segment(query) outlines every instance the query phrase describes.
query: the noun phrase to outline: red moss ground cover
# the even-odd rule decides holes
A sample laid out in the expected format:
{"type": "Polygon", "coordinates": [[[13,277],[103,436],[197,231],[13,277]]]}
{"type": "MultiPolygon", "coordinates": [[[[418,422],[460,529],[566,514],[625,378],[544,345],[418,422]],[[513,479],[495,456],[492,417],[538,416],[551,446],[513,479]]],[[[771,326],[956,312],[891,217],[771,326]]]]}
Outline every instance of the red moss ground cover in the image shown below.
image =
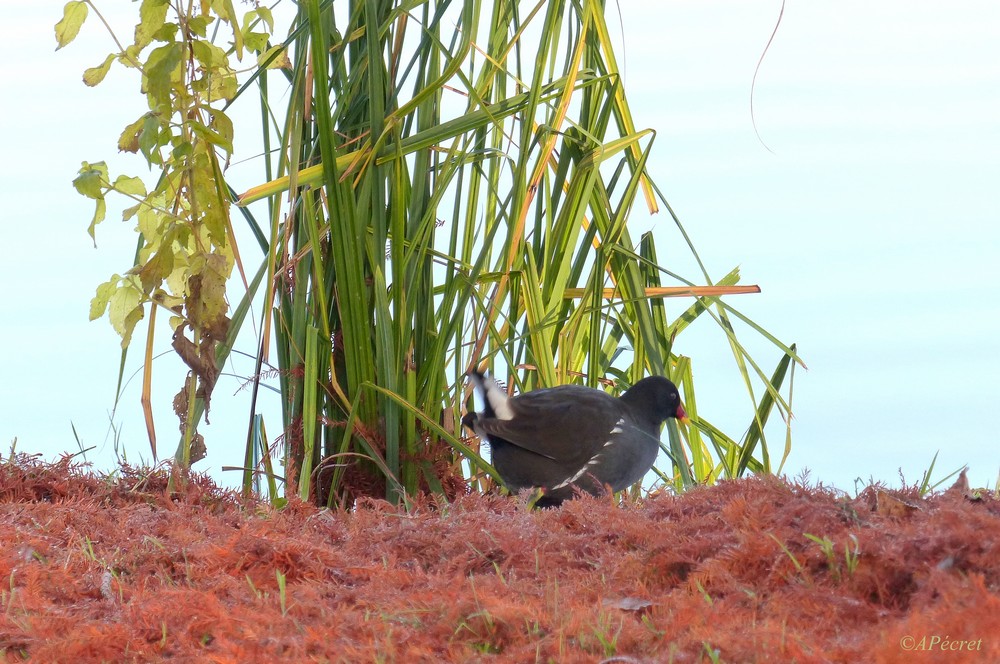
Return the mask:
{"type": "Polygon", "coordinates": [[[998,662],[1000,654],[1000,502],[988,494],[973,500],[957,490],[920,500],[914,491],[891,492],[870,486],[855,500],[837,491],[760,477],[651,498],[638,505],[613,506],[607,499],[580,498],[559,509],[529,512],[514,498],[468,495],[449,504],[427,497],[408,512],[378,501],[364,501],[352,512],[323,511],[299,502],[280,511],[241,500],[199,476],[181,493],[167,495],[165,476],[124,468],[113,478],[98,478],[65,460],[52,465],[20,457],[0,463],[0,600],[0,653],[5,661],[105,661],[558,662],[998,662]]]}

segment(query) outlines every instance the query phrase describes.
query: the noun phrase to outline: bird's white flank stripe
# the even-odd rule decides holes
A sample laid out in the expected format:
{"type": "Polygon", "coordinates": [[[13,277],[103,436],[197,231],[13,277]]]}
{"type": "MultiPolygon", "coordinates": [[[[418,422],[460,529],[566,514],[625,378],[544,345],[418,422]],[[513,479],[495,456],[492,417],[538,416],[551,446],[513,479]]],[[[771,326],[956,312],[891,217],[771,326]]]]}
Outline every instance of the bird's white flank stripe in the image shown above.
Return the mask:
{"type": "Polygon", "coordinates": [[[578,480],[588,471],[589,467],[598,463],[600,454],[593,457],[572,476],[552,488],[554,490],[559,489],[572,484],[578,480]]]}
{"type": "MultiPolygon", "coordinates": [[[[625,424],[624,418],[622,418],[617,421],[615,427],[608,434],[612,437],[606,441],[602,447],[609,447],[614,444],[615,440],[613,437],[618,434],[624,433],[622,428],[625,424]]],[[[589,463],[595,463],[596,455],[589,463]]]]}

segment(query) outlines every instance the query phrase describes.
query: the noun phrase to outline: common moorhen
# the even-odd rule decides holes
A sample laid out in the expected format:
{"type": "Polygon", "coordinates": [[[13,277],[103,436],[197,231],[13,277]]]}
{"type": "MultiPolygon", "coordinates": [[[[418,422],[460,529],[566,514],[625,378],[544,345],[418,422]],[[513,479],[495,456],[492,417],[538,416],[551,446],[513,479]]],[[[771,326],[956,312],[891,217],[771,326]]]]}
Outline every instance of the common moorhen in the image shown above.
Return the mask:
{"type": "Polygon", "coordinates": [[[484,411],[479,413],[470,412],[463,419],[463,424],[489,443],[494,467],[512,494],[526,488],[540,488],[543,496],[534,504],[539,507],[556,506],[574,495],[576,488],[598,496],[609,487],[615,493],[640,480],[652,466],[658,453],[661,425],[671,416],[687,422],[677,387],[661,375],[642,378],[618,399],[599,389],[570,385],[532,391],[510,398],[492,378],[474,370],[468,374],[484,397],[484,411]]]}

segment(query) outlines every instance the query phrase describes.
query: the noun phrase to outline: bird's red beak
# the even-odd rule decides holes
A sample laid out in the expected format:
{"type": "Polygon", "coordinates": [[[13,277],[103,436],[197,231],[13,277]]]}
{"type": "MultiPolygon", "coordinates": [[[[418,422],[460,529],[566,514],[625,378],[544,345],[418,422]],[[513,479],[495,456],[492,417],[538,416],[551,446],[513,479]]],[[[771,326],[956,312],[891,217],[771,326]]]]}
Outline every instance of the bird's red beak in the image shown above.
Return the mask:
{"type": "Polygon", "coordinates": [[[676,414],[676,418],[681,422],[686,425],[690,425],[690,420],[687,416],[683,406],[679,404],[677,408],[676,414]]]}

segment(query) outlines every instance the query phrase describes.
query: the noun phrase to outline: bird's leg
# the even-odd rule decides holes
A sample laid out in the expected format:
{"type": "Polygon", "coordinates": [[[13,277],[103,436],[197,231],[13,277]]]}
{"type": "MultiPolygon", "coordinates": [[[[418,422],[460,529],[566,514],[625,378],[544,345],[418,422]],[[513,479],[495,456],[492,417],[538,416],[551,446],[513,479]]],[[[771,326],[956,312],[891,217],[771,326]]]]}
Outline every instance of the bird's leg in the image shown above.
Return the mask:
{"type": "Polygon", "coordinates": [[[546,495],[546,487],[535,487],[529,496],[527,503],[527,507],[529,511],[533,510],[538,502],[546,495]]]}

